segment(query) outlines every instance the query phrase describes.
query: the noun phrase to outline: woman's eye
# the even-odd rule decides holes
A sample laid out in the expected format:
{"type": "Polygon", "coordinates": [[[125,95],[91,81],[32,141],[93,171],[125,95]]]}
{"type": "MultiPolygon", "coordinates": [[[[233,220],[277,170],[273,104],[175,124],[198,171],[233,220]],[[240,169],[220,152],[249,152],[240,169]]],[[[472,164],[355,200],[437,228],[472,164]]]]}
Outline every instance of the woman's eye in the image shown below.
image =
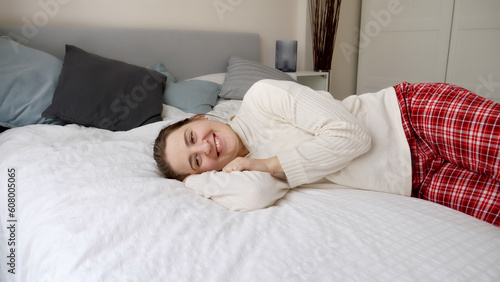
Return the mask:
{"type": "Polygon", "coordinates": [[[194,144],[194,137],[193,133],[190,133],[190,142],[194,144]]]}
{"type": "Polygon", "coordinates": [[[199,165],[199,159],[198,154],[195,158],[196,165],[199,167],[200,163],[199,165]]]}

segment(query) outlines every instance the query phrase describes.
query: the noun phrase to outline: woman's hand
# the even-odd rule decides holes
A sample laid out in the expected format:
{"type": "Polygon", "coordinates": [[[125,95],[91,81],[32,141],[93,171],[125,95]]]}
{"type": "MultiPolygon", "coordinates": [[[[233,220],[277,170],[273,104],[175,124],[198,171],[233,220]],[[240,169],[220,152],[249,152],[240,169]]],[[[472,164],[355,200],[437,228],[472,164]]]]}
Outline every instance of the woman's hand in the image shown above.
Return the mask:
{"type": "Polygon", "coordinates": [[[264,159],[254,159],[250,158],[238,157],[226,165],[223,169],[224,172],[241,171],[249,170],[250,171],[260,171],[269,173],[272,175],[283,172],[283,170],[278,158],[275,156],[270,158],[264,159]]]}

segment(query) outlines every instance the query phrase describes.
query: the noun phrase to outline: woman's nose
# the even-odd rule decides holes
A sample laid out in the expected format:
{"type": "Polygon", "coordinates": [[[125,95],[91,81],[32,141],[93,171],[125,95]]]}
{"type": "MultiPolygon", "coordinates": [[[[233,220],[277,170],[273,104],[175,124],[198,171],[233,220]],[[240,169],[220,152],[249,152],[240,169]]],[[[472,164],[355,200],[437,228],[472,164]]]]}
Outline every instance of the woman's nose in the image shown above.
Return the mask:
{"type": "Polygon", "coordinates": [[[209,140],[203,140],[198,144],[197,149],[200,153],[208,155],[209,154],[211,150],[211,146],[208,141],[209,140]]]}

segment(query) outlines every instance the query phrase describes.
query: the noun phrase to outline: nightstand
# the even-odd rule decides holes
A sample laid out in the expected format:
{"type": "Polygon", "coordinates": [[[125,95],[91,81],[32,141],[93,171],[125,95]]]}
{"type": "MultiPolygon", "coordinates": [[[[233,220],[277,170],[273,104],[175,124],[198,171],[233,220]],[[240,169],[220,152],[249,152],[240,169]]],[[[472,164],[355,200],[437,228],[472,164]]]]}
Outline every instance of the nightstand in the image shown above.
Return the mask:
{"type": "Polygon", "coordinates": [[[288,72],[287,74],[293,78],[300,84],[311,87],[312,89],[317,90],[329,91],[329,72],[302,71],[297,72],[288,72]]]}

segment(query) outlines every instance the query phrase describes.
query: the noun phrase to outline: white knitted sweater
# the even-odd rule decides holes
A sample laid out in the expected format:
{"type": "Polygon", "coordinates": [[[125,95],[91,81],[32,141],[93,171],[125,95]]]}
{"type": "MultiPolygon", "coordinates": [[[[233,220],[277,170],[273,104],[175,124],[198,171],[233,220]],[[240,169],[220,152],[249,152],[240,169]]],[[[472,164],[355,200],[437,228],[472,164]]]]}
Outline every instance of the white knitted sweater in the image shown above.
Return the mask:
{"type": "Polygon", "coordinates": [[[248,158],[265,158],[277,156],[285,172],[282,180],[265,173],[251,172],[233,173],[211,172],[189,177],[186,182],[186,186],[217,202],[230,210],[245,211],[263,208],[271,205],[286,194],[288,189],[311,183],[334,183],[355,188],[409,195],[411,190],[411,159],[408,145],[402,128],[400,114],[395,93],[392,87],[374,93],[351,96],[341,102],[336,100],[327,92],[316,91],[293,82],[268,80],[263,80],[254,84],[246,94],[238,114],[230,120],[229,124],[240,137],[250,152],[248,158]]]}

